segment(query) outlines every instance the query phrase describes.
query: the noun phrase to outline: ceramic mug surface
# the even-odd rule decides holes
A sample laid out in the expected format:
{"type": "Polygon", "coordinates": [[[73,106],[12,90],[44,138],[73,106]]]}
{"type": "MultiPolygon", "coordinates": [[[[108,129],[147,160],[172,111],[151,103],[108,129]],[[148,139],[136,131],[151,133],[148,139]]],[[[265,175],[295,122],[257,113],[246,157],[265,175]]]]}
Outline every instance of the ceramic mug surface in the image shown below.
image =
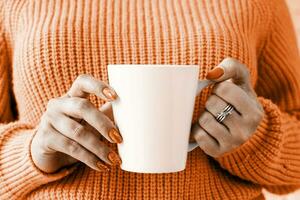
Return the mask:
{"type": "Polygon", "coordinates": [[[199,71],[199,65],[141,65],[121,64],[119,65],[108,65],[109,84],[114,88],[118,95],[118,99],[112,103],[114,118],[116,124],[123,138],[123,142],[118,145],[118,151],[122,161],[121,169],[132,172],[147,173],[165,173],[176,172],[184,170],[185,168],[188,151],[194,149],[198,145],[188,143],[190,132],[196,94],[210,83],[208,80],[198,81],[199,71]]]}

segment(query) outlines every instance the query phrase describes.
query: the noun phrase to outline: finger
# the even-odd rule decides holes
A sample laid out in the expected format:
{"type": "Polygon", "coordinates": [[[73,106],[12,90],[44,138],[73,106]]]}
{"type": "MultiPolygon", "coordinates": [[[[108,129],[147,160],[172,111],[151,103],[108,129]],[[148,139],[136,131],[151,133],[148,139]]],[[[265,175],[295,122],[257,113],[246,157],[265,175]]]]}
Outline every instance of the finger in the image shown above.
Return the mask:
{"type": "MultiPolygon", "coordinates": [[[[242,115],[244,115],[248,113],[251,113],[251,109],[256,106],[252,98],[243,90],[232,82],[225,81],[215,85],[212,91],[212,94],[214,94],[223,99],[227,102],[234,106],[237,111],[242,115]]],[[[211,97],[213,98],[212,100],[216,99],[215,97],[211,97]]]]}
{"type": "MultiPolygon", "coordinates": [[[[206,102],[205,107],[207,111],[211,113],[214,117],[217,117],[218,114],[224,110],[224,108],[229,104],[219,97],[215,95],[211,95],[206,102]]],[[[231,134],[236,128],[237,123],[239,123],[243,121],[240,115],[234,110],[233,110],[231,114],[227,115],[225,119],[220,123],[224,124],[229,130],[231,134]]]]}
{"type": "Polygon", "coordinates": [[[206,132],[216,140],[218,141],[219,145],[223,146],[222,145],[222,144],[230,142],[231,135],[227,128],[216,120],[214,116],[209,112],[205,111],[200,117],[198,121],[199,124],[201,128],[203,128],[205,131],[206,132]]]}
{"type": "Polygon", "coordinates": [[[210,71],[205,78],[219,82],[226,80],[230,80],[234,83],[236,84],[244,90],[249,94],[256,96],[251,84],[249,68],[248,70],[247,66],[241,63],[237,60],[232,58],[225,58],[219,65],[219,66],[210,71]]]}
{"type": "Polygon", "coordinates": [[[48,148],[52,149],[70,156],[84,163],[88,166],[95,170],[100,171],[108,171],[109,168],[103,164],[103,162],[92,153],[87,150],[80,145],[76,142],[61,134],[52,128],[51,133],[49,136],[48,141],[48,148]]]}
{"type": "Polygon", "coordinates": [[[110,120],[114,122],[114,118],[113,114],[112,105],[110,102],[107,102],[101,106],[99,110],[103,113],[108,117],[110,118],[110,120]]]}
{"type": "Polygon", "coordinates": [[[86,97],[90,94],[94,94],[100,98],[107,101],[112,101],[116,99],[117,95],[113,88],[104,82],[98,80],[92,76],[87,74],[82,74],[77,77],[77,78],[73,83],[67,94],[70,97],[86,97]]]}
{"type": "Polygon", "coordinates": [[[101,112],[90,102],[86,99],[75,97],[70,98],[60,98],[48,101],[48,109],[53,111],[57,113],[62,113],[68,116],[76,118],[83,119],[90,125],[96,129],[100,133],[109,141],[115,143],[121,143],[123,139],[122,138],[119,132],[113,123],[106,115],[101,112]]]}
{"type": "Polygon", "coordinates": [[[194,124],[192,128],[191,133],[195,140],[198,144],[199,146],[205,153],[214,157],[218,155],[219,149],[219,145],[217,141],[206,132],[196,123],[197,124],[194,124]]]}
{"type": "Polygon", "coordinates": [[[121,164],[121,160],[120,158],[112,160],[109,158],[112,158],[111,154],[115,154],[117,155],[113,155],[113,157],[119,157],[116,153],[104,143],[94,134],[84,126],[76,121],[62,114],[56,114],[55,119],[54,117],[50,117],[50,121],[54,128],[61,133],[67,137],[75,141],[85,148],[86,149],[94,154],[103,161],[104,161],[109,164],[115,165],[119,165],[121,164]]]}

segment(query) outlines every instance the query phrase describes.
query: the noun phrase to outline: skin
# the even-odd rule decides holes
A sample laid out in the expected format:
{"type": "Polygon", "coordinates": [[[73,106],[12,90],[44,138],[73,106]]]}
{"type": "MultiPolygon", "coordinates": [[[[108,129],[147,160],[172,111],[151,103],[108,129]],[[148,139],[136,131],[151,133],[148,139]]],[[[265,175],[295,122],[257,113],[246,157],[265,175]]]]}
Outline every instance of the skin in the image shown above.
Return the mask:
{"type": "Polygon", "coordinates": [[[31,145],[31,153],[33,161],[38,168],[45,172],[52,173],[65,166],[73,164],[80,161],[93,169],[100,171],[108,170],[105,164],[111,165],[115,163],[108,159],[108,154],[113,151],[99,139],[102,136],[110,142],[115,143],[108,135],[109,130],[113,128],[117,129],[113,122],[111,109],[111,105],[109,102],[105,104],[98,110],[87,98],[89,94],[94,94],[98,97],[104,100],[109,101],[113,101],[103,94],[103,88],[109,88],[115,96],[115,93],[111,87],[89,75],[80,75],[74,82],[67,94],[61,97],[51,99],[48,103],[46,112],[43,115],[31,145]],[[85,120],[80,123],[81,119],[85,120]]]}
{"type": "Polygon", "coordinates": [[[190,137],[195,139],[201,149],[208,155],[214,157],[218,157],[238,147],[248,140],[255,131],[256,130],[264,115],[263,109],[261,105],[257,100],[257,96],[250,82],[250,74],[247,66],[232,58],[226,58],[218,65],[223,70],[224,74],[218,78],[213,80],[215,83],[211,95],[208,99],[205,106],[205,110],[201,115],[197,123],[193,124],[190,137]],[[231,104],[235,108],[231,115],[228,115],[220,124],[215,118],[219,112],[220,112],[225,108],[227,104],[231,104]]]}
{"type": "MultiPolygon", "coordinates": [[[[114,164],[108,158],[108,153],[113,150],[98,139],[102,136],[111,142],[115,142],[108,135],[108,131],[112,128],[116,128],[113,122],[113,118],[111,106],[109,102],[105,104],[99,109],[86,99],[90,94],[94,94],[98,97],[107,101],[112,101],[103,92],[103,88],[108,88],[113,94],[117,95],[112,88],[104,82],[100,81],[89,75],[81,75],[74,82],[67,94],[61,97],[55,98],[50,100],[47,106],[47,110],[43,115],[31,145],[31,152],[32,158],[36,166],[43,171],[49,173],[53,173],[61,168],[75,163],[81,161],[91,168],[100,171],[108,170],[103,165],[110,165],[114,164]]],[[[251,85],[249,71],[245,65],[234,59],[230,58],[226,58],[219,65],[225,74],[213,80],[215,82],[212,94],[208,99],[205,106],[206,111],[202,113],[197,123],[193,124],[191,131],[191,137],[198,143],[200,148],[208,155],[216,157],[230,151],[239,146],[249,139],[256,129],[263,117],[264,112],[251,85]],[[217,122],[215,116],[229,103],[236,109],[221,123],[217,122]]]]}

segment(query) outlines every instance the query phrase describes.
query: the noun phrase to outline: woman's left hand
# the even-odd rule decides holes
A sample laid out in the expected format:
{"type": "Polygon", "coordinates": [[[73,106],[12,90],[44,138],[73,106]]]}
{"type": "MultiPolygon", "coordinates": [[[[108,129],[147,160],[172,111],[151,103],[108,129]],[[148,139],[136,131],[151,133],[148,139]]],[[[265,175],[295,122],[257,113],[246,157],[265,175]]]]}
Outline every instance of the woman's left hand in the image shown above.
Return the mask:
{"type": "Polygon", "coordinates": [[[264,112],[262,107],[258,100],[255,92],[251,85],[250,78],[250,74],[248,69],[245,65],[234,59],[230,58],[226,58],[220,63],[219,67],[215,68],[207,74],[207,79],[212,80],[216,82],[211,95],[208,99],[205,106],[205,110],[200,117],[197,123],[192,126],[191,137],[194,138],[202,150],[207,154],[213,157],[217,157],[243,144],[256,130],[263,117],[264,112]],[[228,104],[232,105],[234,109],[222,122],[218,122],[216,118],[219,113],[223,111],[228,104]]]}

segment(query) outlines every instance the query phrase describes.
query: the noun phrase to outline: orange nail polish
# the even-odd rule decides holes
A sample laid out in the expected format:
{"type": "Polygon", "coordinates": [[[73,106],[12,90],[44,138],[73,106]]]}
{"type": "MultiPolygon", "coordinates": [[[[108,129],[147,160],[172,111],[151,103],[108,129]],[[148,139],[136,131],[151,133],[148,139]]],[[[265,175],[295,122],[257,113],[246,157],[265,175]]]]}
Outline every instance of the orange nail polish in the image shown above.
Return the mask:
{"type": "Polygon", "coordinates": [[[109,136],[112,140],[113,141],[117,143],[121,143],[123,140],[122,136],[120,134],[116,129],[112,128],[109,132],[108,134],[109,136]]]}
{"type": "Polygon", "coordinates": [[[102,171],[109,171],[110,170],[107,166],[102,163],[102,162],[99,161],[96,163],[98,168],[102,171]]]}
{"type": "Polygon", "coordinates": [[[106,97],[107,98],[112,101],[116,99],[117,95],[111,90],[107,87],[105,87],[102,91],[103,93],[106,97]]]}
{"type": "Polygon", "coordinates": [[[109,151],[107,158],[108,156],[108,158],[112,163],[114,165],[121,165],[122,162],[121,159],[118,154],[112,151],[110,153],[109,151]]]}
{"type": "Polygon", "coordinates": [[[206,78],[207,79],[213,80],[214,79],[219,79],[224,73],[224,69],[221,67],[217,67],[207,73],[206,78]]]}

